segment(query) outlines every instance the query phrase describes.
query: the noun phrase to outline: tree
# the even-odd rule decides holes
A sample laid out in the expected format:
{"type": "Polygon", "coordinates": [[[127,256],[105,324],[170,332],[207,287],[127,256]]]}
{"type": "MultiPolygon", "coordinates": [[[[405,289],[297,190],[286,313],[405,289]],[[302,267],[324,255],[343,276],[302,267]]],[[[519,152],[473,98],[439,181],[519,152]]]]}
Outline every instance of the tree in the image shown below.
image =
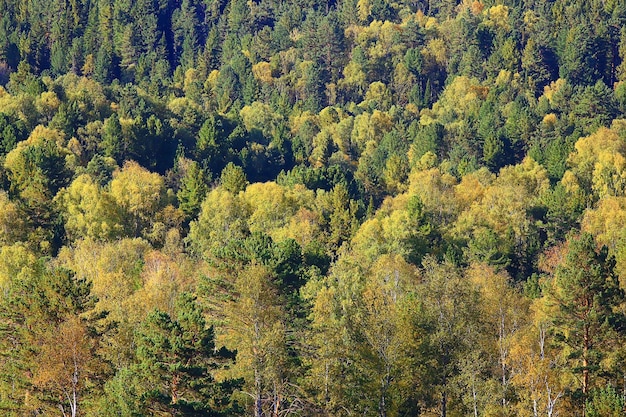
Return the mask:
{"type": "Polygon", "coordinates": [[[126,139],[124,137],[121,125],[117,113],[113,113],[112,116],[105,120],[102,135],[102,139],[99,145],[103,152],[104,156],[115,159],[120,165],[127,154],[128,143],[125,143],[126,139]]]}
{"type": "Polygon", "coordinates": [[[567,79],[574,84],[590,85],[595,83],[601,76],[599,69],[600,65],[600,49],[597,40],[590,27],[584,24],[579,25],[574,25],[567,33],[563,42],[564,46],[562,53],[560,55],[562,62],[559,68],[559,74],[561,78],[567,79]]]}
{"type": "Polygon", "coordinates": [[[184,175],[181,181],[180,189],[177,194],[180,208],[189,219],[196,217],[200,210],[201,204],[208,191],[208,179],[206,174],[195,161],[187,161],[184,175]]]}
{"type": "Polygon", "coordinates": [[[349,319],[357,340],[363,340],[363,344],[356,347],[362,357],[360,364],[369,375],[367,379],[371,380],[371,391],[373,399],[377,400],[378,417],[387,417],[402,403],[402,385],[407,384],[405,372],[413,365],[407,352],[416,343],[407,312],[411,311],[409,304],[412,300],[410,295],[414,287],[415,271],[400,256],[382,256],[373,267],[371,272],[364,285],[358,307],[353,318],[349,319]]]}
{"type": "Polygon", "coordinates": [[[578,400],[579,407],[583,416],[586,401],[601,367],[601,359],[606,354],[616,330],[615,325],[621,321],[614,309],[624,300],[624,295],[613,272],[614,260],[609,256],[605,247],[597,250],[592,236],[586,232],[578,236],[569,236],[562,259],[557,266],[548,287],[546,301],[554,310],[554,330],[560,339],[572,371],[580,375],[580,386],[578,391],[581,396],[578,400]]]}
{"type": "Polygon", "coordinates": [[[113,174],[113,178],[110,184],[110,194],[120,208],[124,211],[126,227],[130,230],[132,235],[139,236],[140,232],[155,221],[155,214],[162,208],[165,193],[164,180],[159,174],[150,172],[135,162],[129,161],[124,164],[123,168],[113,174]]]}
{"type": "Polygon", "coordinates": [[[114,238],[123,235],[123,220],[121,210],[111,195],[94,182],[91,176],[87,174],[83,174],[74,180],[69,186],[58,193],[55,199],[62,207],[65,220],[65,227],[68,237],[73,240],[85,237],[105,240],[114,238]]]}
{"type": "Polygon", "coordinates": [[[10,183],[11,193],[18,196],[19,200],[33,227],[33,233],[28,239],[38,243],[42,252],[51,252],[59,245],[60,235],[58,214],[52,200],[59,190],[67,184],[70,174],[66,161],[66,157],[70,152],[63,146],[64,137],[61,132],[38,125],[31,133],[28,139],[19,143],[16,148],[7,154],[4,163],[10,183]]]}
{"type": "Polygon", "coordinates": [[[423,404],[426,376],[423,355],[424,335],[416,325],[416,319],[422,312],[416,300],[417,269],[395,254],[382,254],[371,261],[358,250],[344,252],[334,264],[330,273],[324,277],[313,277],[301,291],[311,304],[311,325],[306,334],[307,345],[313,347],[302,356],[308,369],[305,383],[317,405],[330,415],[345,415],[352,413],[383,416],[412,413],[423,404]]]}
{"type": "Polygon", "coordinates": [[[226,135],[224,123],[222,119],[217,115],[210,115],[203,123],[198,133],[198,138],[195,147],[195,154],[198,160],[202,160],[204,165],[213,170],[221,169],[221,161],[224,150],[226,135]]]}
{"type": "Polygon", "coordinates": [[[513,373],[511,381],[519,397],[515,408],[520,416],[536,417],[543,415],[550,417],[559,415],[563,411],[567,411],[567,399],[565,395],[570,388],[571,379],[566,367],[561,348],[558,344],[558,339],[550,330],[553,324],[550,314],[541,298],[537,298],[531,303],[529,313],[529,322],[513,336],[511,347],[511,358],[510,363],[513,373]]]}
{"type": "Polygon", "coordinates": [[[589,417],[617,417],[623,414],[624,408],[624,399],[610,384],[609,386],[595,390],[589,401],[585,404],[585,414],[589,417]]]}
{"type": "Polygon", "coordinates": [[[59,402],[58,407],[63,417],[76,417],[83,414],[78,408],[83,402],[83,396],[91,380],[99,377],[98,373],[102,371],[102,365],[95,353],[97,348],[97,340],[89,334],[90,330],[79,317],[70,317],[51,332],[44,336],[43,345],[37,359],[37,365],[33,379],[33,384],[37,389],[45,392],[52,397],[63,398],[59,402]]]}
{"type": "Polygon", "coordinates": [[[258,232],[265,233],[271,235],[273,231],[285,225],[287,221],[295,212],[295,202],[286,191],[286,189],[273,182],[257,183],[248,186],[242,196],[243,200],[249,209],[250,215],[248,219],[248,227],[251,233],[258,232]]]}
{"type": "Polygon", "coordinates": [[[290,384],[291,379],[286,346],[287,328],[286,316],[275,285],[275,277],[272,271],[267,267],[253,262],[238,273],[236,278],[234,299],[226,305],[226,332],[224,337],[227,347],[237,348],[237,374],[246,379],[246,388],[252,398],[252,414],[256,417],[267,415],[276,415],[289,408],[293,399],[290,384]]]}
{"type": "Polygon", "coordinates": [[[589,136],[581,138],[576,142],[575,147],[568,160],[570,169],[563,177],[564,181],[572,182],[573,179],[581,191],[585,193],[588,198],[592,200],[609,195],[618,196],[626,194],[626,172],[624,168],[626,152],[626,147],[618,134],[619,125],[617,121],[611,129],[602,127],[589,136]]]}
{"type": "Polygon", "coordinates": [[[65,156],[69,153],[62,145],[65,136],[59,131],[47,128],[39,125],[31,133],[28,139],[19,143],[16,148],[7,154],[4,165],[9,172],[9,177],[11,181],[12,191],[20,196],[24,201],[33,206],[42,206],[48,203],[60,188],[66,184],[68,177],[68,173],[65,160],[65,156]]]}
{"type": "Polygon", "coordinates": [[[244,238],[249,232],[247,225],[248,214],[245,205],[239,196],[221,188],[217,188],[209,192],[202,204],[197,220],[190,222],[189,240],[193,251],[206,259],[214,259],[227,242],[244,238]]]}
{"type": "Polygon", "coordinates": [[[7,393],[5,407],[10,410],[35,413],[51,413],[55,410],[60,410],[64,416],[77,417],[80,409],[97,389],[108,371],[107,363],[95,353],[101,337],[98,322],[102,316],[90,314],[96,300],[91,294],[91,283],[83,279],[79,279],[68,269],[50,267],[41,260],[32,264],[28,273],[24,271],[11,282],[0,305],[0,323],[2,359],[0,363],[1,383],[7,393]],[[12,388],[6,391],[7,385],[12,388]]]}
{"type": "Polygon", "coordinates": [[[236,402],[231,401],[232,392],[239,387],[241,381],[229,379],[217,381],[215,376],[218,371],[224,369],[232,362],[234,354],[223,348],[219,349],[215,346],[214,332],[212,327],[208,327],[194,297],[188,293],[182,293],[177,299],[174,318],[158,309],[150,313],[138,328],[135,336],[136,350],[136,362],[126,370],[122,369],[108,385],[106,401],[102,411],[105,415],[118,415],[123,412],[132,415],[156,415],[164,413],[181,416],[225,416],[238,415],[241,411],[236,402]],[[126,384],[127,393],[117,391],[118,384],[126,384]]]}
{"type": "Polygon", "coordinates": [[[248,184],[248,181],[244,172],[242,168],[230,162],[226,166],[222,171],[220,177],[220,183],[223,188],[227,191],[235,195],[237,195],[241,192],[245,190],[248,184]]]}
{"type": "Polygon", "coordinates": [[[71,247],[63,247],[57,259],[63,266],[74,271],[79,279],[88,281],[91,285],[92,293],[97,299],[93,310],[98,314],[107,313],[103,323],[116,329],[105,336],[105,342],[99,353],[111,362],[117,369],[127,365],[132,357],[133,345],[132,337],[134,329],[143,319],[145,315],[143,308],[148,303],[144,298],[141,302],[142,306],[137,306],[138,300],[132,296],[143,286],[142,271],[146,255],[150,248],[149,243],[142,239],[120,239],[109,242],[96,241],[89,238],[74,241],[71,247]]]}
{"type": "Polygon", "coordinates": [[[454,391],[454,379],[458,376],[460,360],[475,348],[480,332],[480,314],[478,293],[462,276],[458,268],[449,263],[438,264],[432,257],[426,257],[423,262],[423,273],[424,279],[418,291],[418,295],[423,311],[422,316],[414,318],[418,324],[418,328],[428,334],[427,342],[429,355],[427,359],[432,365],[432,372],[429,376],[433,388],[431,394],[439,396],[437,411],[441,417],[446,417],[451,403],[456,402],[458,393],[454,391]]]}
{"type": "Polygon", "coordinates": [[[19,209],[18,205],[11,201],[6,192],[0,190],[0,246],[11,245],[19,241],[24,241],[26,237],[27,223],[19,209]]]}
{"type": "Polygon", "coordinates": [[[485,332],[488,339],[495,345],[497,354],[497,364],[492,364],[493,374],[498,376],[500,381],[499,397],[497,402],[505,416],[509,412],[513,395],[512,381],[515,376],[515,370],[513,364],[517,358],[513,354],[513,344],[515,339],[527,323],[528,305],[525,299],[511,286],[509,277],[503,272],[496,273],[493,268],[483,264],[472,264],[467,271],[466,275],[480,292],[481,298],[482,319],[485,324],[485,332]]]}

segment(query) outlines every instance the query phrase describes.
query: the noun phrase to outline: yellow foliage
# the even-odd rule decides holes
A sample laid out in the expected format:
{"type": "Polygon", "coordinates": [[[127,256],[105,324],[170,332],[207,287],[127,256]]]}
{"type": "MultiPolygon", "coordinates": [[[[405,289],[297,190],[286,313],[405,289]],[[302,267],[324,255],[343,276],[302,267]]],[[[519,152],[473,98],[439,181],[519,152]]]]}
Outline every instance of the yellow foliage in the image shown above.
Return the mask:
{"type": "MultiPolygon", "coordinates": [[[[417,160],[413,168],[417,171],[422,171],[437,167],[437,157],[435,153],[431,151],[428,151],[417,160]]],[[[409,157],[412,161],[415,157],[413,151],[413,147],[409,151],[409,157]]]]}
{"type": "Polygon", "coordinates": [[[626,190],[626,158],[620,153],[611,154],[607,152],[603,152],[599,157],[594,167],[593,175],[592,188],[598,197],[610,195],[624,195],[626,190]]]}
{"type": "MultiPolygon", "coordinates": [[[[190,107],[195,109],[199,111],[200,107],[193,101],[186,97],[178,97],[170,100],[167,105],[168,109],[178,116],[184,115],[186,109],[190,107]]],[[[123,119],[120,119],[121,124],[123,119]]]]}
{"type": "Polygon", "coordinates": [[[489,172],[486,168],[482,168],[481,170],[465,175],[459,184],[455,186],[455,196],[460,210],[464,210],[470,207],[474,203],[479,201],[483,198],[486,188],[492,184],[495,178],[495,175],[489,172]]]}
{"type": "Polygon", "coordinates": [[[194,68],[191,68],[186,71],[185,70],[184,78],[184,82],[183,87],[184,91],[187,91],[191,86],[194,82],[200,81],[199,77],[200,73],[199,71],[194,68]]]}
{"type": "Polygon", "coordinates": [[[428,17],[425,22],[424,24],[424,28],[428,30],[436,30],[439,26],[438,20],[434,17],[428,17]]]}
{"type": "Polygon", "coordinates": [[[564,174],[562,179],[560,183],[564,186],[567,192],[576,194],[580,192],[580,185],[575,175],[569,170],[564,173],[564,174]]]}
{"type": "Polygon", "coordinates": [[[286,345],[286,317],[273,284],[275,278],[267,267],[259,265],[250,265],[238,274],[235,283],[236,297],[227,303],[224,309],[226,317],[226,322],[222,329],[223,333],[218,336],[218,340],[228,348],[237,350],[237,363],[232,367],[233,375],[238,375],[253,383],[255,374],[266,384],[271,385],[277,390],[283,382],[282,375],[287,358],[286,345]]]}
{"type": "Polygon", "coordinates": [[[413,117],[417,116],[419,112],[419,108],[413,103],[408,103],[405,108],[408,112],[412,114],[413,117]]]}
{"type": "Polygon", "coordinates": [[[620,196],[626,193],[626,158],[626,145],[616,132],[616,128],[609,129],[602,127],[590,136],[579,139],[575,145],[575,151],[570,154],[568,162],[571,167],[571,172],[580,186],[591,188],[599,198],[608,195],[620,196]]]}
{"type": "Polygon", "coordinates": [[[454,78],[444,90],[438,102],[434,104],[432,108],[433,112],[440,121],[445,122],[451,122],[461,118],[466,117],[472,114],[477,114],[482,104],[482,96],[485,92],[480,87],[478,80],[463,76],[459,76],[454,78]]]}
{"type": "Polygon", "coordinates": [[[551,409],[554,415],[559,415],[567,410],[567,401],[564,397],[565,390],[570,389],[571,377],[564,366],[564,354],[558,350],[553,348],[552,334],[549,330],[550,323],[544,310],[545,301],[539,298],[531,307],[531,313],[528,317],[533,321],[527,326],[523,327],[515,336],[512,342],[509,367],[512,371],[511,383],[520,394],[519,404],[516,415],[531,417],[533,407],[545,409],[551,404],[551,409]]]}
{"type": "Polygon", "coordinates": [[[379,256],[387,254],[396,254],[400,256],[406,256],[407,254],[403,244],[410,236],[411,230],[406,226],[410,223],[407,210],[395,210],[388,215],[383,217],[376,217],[368,220],[363,223],[351,241],[353,250],[358,256],[363,267],[369,267],[379,256]]]}
{"type": "Polygon", "coordinates": [[[607,196],[599,201],[596,209],[586,210],[581,224],[582,230],[593,234],[599,244],[604,245],[614,250],[616,245],[623,234],[626,223],[626,197],[619,197],[607,196]]]}
{"type": "Polygon", "coordinates": [[[550,113],[545,115],[542,121],[544,124],[550,127],[554,127],[558,120],[557,116],[553,113],[550,113]]]}
{"type": "Polygon", "coordinates": [[[11,201],[5,191],[0,191],[0,246],[7,245],[11,245],[25,238],[26,225],[25,225],[23,213],[21,213],[17,205],[11,201]]]}
{"type": "Polygon", "coordinates": [[[360,32],[357,38],[357,43],[368,50],[368,55],[373,59],[383,59],[389,56],[395,46],[395,39],[398,32],[402,30],[400,26],[390,21],[386,21],[382,22],[374,19],[364,31],[360,32]]]}
{"type": "Polygon", "coordinates": [[[586,163],[588,163],[588,159],[597,159],[600,154],[605,152],[612,153],[619,153],[624,154],[626,150],[626,144],[619,137],[614,130],[602,127],[593,134],[587,137],[582,138],[577,141],[575,145],[575,152],[570,155],[568,162],[576,166],[586,163]]]}
{"type": "Polygon", "coordinates": [[[59,99],[56,94],[56,93],[48,91],[49,92],[43,92],[39,98],[36,104],[40,112],[45,113],[52,114],[57,111],[61,103],[59,99]]]}
{"type": "Polygon", "coordinates": [[[129,316],[129,312],[134,310],[130,308],[131,296],[142,284],[139,278],[145,253],[150,249],[149,243],[142,239],[124,239],[114,242],[107,243],[97,242],[91,239],[85,239],[76,242],[73,248],[64,248],[59,255],[59,259],[66,267],[75,271],[77,277],[92,282],[92,293],[98,300],[96,311],[109,311],[107,319],[113,322],[138,322],[142,317],[129,316]]]}
{"type": "Polygon", "coordinates": [[[65,227],[70,239],[89,237],[97,239],[108,239],[120,236],[123,231],[123,223],[118,206],[110,195],[98,186],[89,175],[83,174],[74,180],[68,188],[61,190],[55,198],[65,210],[66,216],[65,227]]]}
{"type": "Polygon", "coordinates": [[[91,114],[95,118],[99,116],[98,112],[106,109],[109,104],[102,85],[95,81],[86,77],[80,77],[72,73],[69,73],[56,80],[64,87],[64,92],[68,101],[77,101],[80,111],[86,114],[91,114]]]}
{"type": "Polygon", "coordinates": [[[500,4],[491,7],[487,11],[488,19],[487,24],[490,24],[498,28],[508,31],[510,30],[510,26],[508,21],[509,17],[509,8],[504,5],[500,4]]]}
{"type": "Polygon", "coordinates": [[[185,273],[186,271],[182,270],[183,262],[172,258],[160,251],[153,250],[146,253],[143,258],[143,267],[141,273],[141,286],[137,291],[133,293],[128,302],[126,303],[133,313],[132,316],[140,320],[146,317],[148,313],[155,309],[174,315],[175,300],[180,292],[191,290],[192,285],[191,278],[192,274],[185,273]]]}
{"type": "Polygon", "coordinates": [[[358,16],[361,21],[363,22],[367,21],[367,20],[371,13],[371,1],[369,0],[358,0],[357,5],[358,16]]]}
{"type": "Polygon", "coordinates": [[[350,61],[343,70],[344,78],[339,82],[342,84],[352,86],[357,86],[364,87],[366,80],[366,75],[361,65],[354,62],[355,61],[350,61]]]}
{"type": "Polygon", "coordinates": [[[502,168],[496,181],[499,184],[519,187],[520,191],[530,204],[548,190],[550,186],[547,171],[538,163],[530,157],[525,157],[523,161],[519,164],[502,168]]]}
{"type": "Polygon", "coordinates": [[[552,105],[552,101],[554,94],[566,85],[566,80],[560,78],[552,82],[544,87],[544,93],[542,97],[545,97],[552,105]]]}
{"type": "Polygon", "coordinates": [[[316,212],[304,207],[300,207],[296,213],[292,216],[284,227],[275,230],[272,235],[275,241],[281,241],[287,239],[294,239],[301,247],[305,247],[316,240],[322,238],[322,225],[323,220],[316,212]]]}
{"type": "Polygon", "coordinates": [[[379,111],[378,110],[374,110],[371,115],[370,121],[376,135],[382,137],[383,134],[391,130],[394,125],[392,120],[388,113],[379,111]]]}
{"type": "Polygon", "coordinates": [[[376,107],[383,110],[387,109],[391,106],[392,100],[391,93],[385,84],[381,82],[377,81],[373,83],[371,83],[366,93],[365,98],[363,104],[368,105],[371,103],[376,107]]]}
{"type": "Polygon", "coordinates": [[[95,373],[99,371],[95,355],[95,342],[90,336],[85,324],[79,317],[72,317],[58,325],[56,329],[49,329],[43,341],[35,362],[35,370],[32,380],[35,387],[50,393],[52,398],[56,397],[59,402],[59,408],[63,409],[62,405],[69,406],[74,409],[78,409],[79,401],[87,385],[95,373]]]}
{"type": "Polygon", "coordinates": [[[293,134],[297,134],[304,124],[308,122],[314,125],[319,126],[319,118],[318,116],[307,111],[300,114],[291,116],[290,122],[291,130],[293,134]]]}
{"type": "MultiPolygon", "coordinates": [[[[31,133],[28,139],[19,142],[15,148],[5,156],[4,166],[8,172],[8,176],[11,181],[13,186],[19,190],[20,196],[26,200],[40,204],[47,202],[55,196],[50,195],[52,190],[48,186],[49,179],[43,168],[28,160],[27,153],[34,149],[42,150],[47,154],[56,154],[55,156],[66,156],[71,153],[64,147],[65,143],[65,137],[63,133],[57,130],[38,125],[31,133]]],[[[61,169],[64,167],[56,167],[61,169]]]]}
{"type": "Polygon", "coordinates": [[[269,84],[273,83],[274,79],[272,73],[271,64],[264,61],[262,61],[252,66],[252,72],[254,77],[261,82],[269,84]]]}
{"type": "Polygon", "coordinates": [[[256,101],[250,105],[246,105],[241,109],[240,114],[244,125],[248,131],[251,131],[257,129],[268,137],[270,137],[276,125],[282,120],[282,116],[273,112],[270,105],[256,101]]]}
{"type": "Polygon", "coordinates": [[[215,86],[220,73],[219,70],[212,70],[209,74],[205,83],[205,89],[212,90],[215,86]]]}
{"type": "Polygon", "coordinates": [[[482,2],[478,1],[473,1],[471,5],[471,10],[473,14],[477,16],[477,15],[481,14],[484,8],[484,4],[482,2]]]}
{"type": "Polygon", "coordinates": [[[89,54],[85,56],[85,60],[84,64],[82,68],[82,72],[86,77],[90,77],[92,76],[94,71],[95,71],[95,62],[93,54],[89,54]]]}
{"type": "Polygon", "coordinates": [[[430,40],[429,40],[426,46],[422,51],[424,58],[433,60],[437,64],[443,67],[445,67],[447,63],[447,48],[444,39],[440,38],[435,38],[430,40]]]}
{"type": "Polygon", "coordinates": [[[330,106],[326,107],[319,112],[319,116],[320,126],[323,128],[329,128],[340,122],[340,114],[335,107],[330,106]]]}
{"type": "Polygon", "coordinates": [[[122,169],[117,171],[113,174],[113,178],[110,184],[110,193],[120,207],[133,216],[146,220],[155,214],[158,210],[165,192],[164,181],[160,174],[150,172],[133,161],[129,161],[124,164],[122,169]]]}
{"type": "Polygon", "coordinates": [[[456,179],[447,173],[442,174],[436,167],[422,171],[413,171],[409,177],[409,185],[408,194],[419,196],[426,210],[432,213],[435,217],[436,221],[444,224],[448,221],[452,220],[457,210],[457,205],[454,193],[455,187],[457,184],[456,179]]]}
{"type": "Polygon", "coordinates": [[[378,110],[374,110],[373,114],[363,113],[355,116],[354,120],[353,129],[351,135],[351,142],[358,147],[358,148],[362,153],[370,142],[377,143],[393,126],[393,122],[387,113],[381,112],[378,110]]]}
{"type": "MultiPolygon", "coordinates": [[[[65,137],[64,133],[58,130],[43,126],[44,125],[37,125],[30,134],[28,138],[24,141],[18,143],[17,148],[13,150],[15,151],[19,148],[23,148],[30,145],[38,145],[42,144],[46,141],[50,140],[55,142],[59,147],[63,147],[65,144],[65,137]]],[[[7,154],[7,160],[9,157],[7,154]]]]}
{"type": "Polygon", "coordinates": [[[462,237],[468,236],[473,229],[478,226],[488,226],[495,232],[501,236],[505,236],[509,228],[514,228],[518,235],[524,235],[529,225],[526,216],[526,204],[519,198],[517,189],[513,187],[493,186],[485,190],[483,199],[479,202],[474,203],[470,208],[460,214],[455,226],[455,231],[457,236],[462,237]]]}
{"type": "Polygon", "coordinates": [[[469,236],[472,231],[486,226],[500,236],[507,236],[510,230],[514,233],[518,242],[525,242],[530,230],[531,220],[527,215],[528,210],[549,188],[549,182],[545,169],[530,158],[526,158],[521,164],[503,168],[493,184],[484,189],[482,199],[475,201],[459,215],[452,234],[462,238],[469,236]]]}
{"type": "Polygon", "coordinates": [[[0,289],[3,288],[13,280],[22,278],[24,274],[30,274],[35,272],[32,269],[36,262],[37,258],[33,252],[22,243],[17,243],[12,245],[0,247],[0,289]]]}
{"type": "Polygon", "coordinates": [[[243,238],[247,230],[247,220],[249,213],[245,203],[240,196],[236,196],[220,187],[209,192],[203,201],[201,211],[196,221],[191,222],[190,227],[189,237],[196,250],[201,254],[208,254],[212,250],[221,247],[223,243],[230,239],[243,238]]]}
{"type": "Polygon", "coordinates": [[[249,185],[242,195],[242,198],[251,213],[248,219],[248,225],[251,232],[260,232],[269,233],[284,226],[297,209],[296,205],[292,199],[285,193],[285,189],[274,182],[269,182],[265,183],[256,183],[249,185]]]}

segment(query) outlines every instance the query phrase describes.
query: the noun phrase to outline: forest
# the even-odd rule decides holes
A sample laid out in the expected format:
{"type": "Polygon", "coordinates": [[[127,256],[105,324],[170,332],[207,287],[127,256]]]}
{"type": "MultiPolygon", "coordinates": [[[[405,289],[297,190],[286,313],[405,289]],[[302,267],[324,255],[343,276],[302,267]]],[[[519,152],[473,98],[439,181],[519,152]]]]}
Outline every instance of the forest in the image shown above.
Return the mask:
{"type": "Polygon", "coordinates": [[[5,416],[118,417],[161,416],[231,416],[618,417],[626,414],[626,0],[0,0],[0,414],[5,416]]]}

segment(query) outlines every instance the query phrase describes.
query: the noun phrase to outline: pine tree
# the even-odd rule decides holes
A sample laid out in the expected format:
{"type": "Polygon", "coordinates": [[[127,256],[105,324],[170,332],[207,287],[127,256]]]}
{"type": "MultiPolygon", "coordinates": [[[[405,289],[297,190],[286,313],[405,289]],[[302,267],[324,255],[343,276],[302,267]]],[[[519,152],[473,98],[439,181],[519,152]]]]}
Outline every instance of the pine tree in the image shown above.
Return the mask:
{"type": "Polygon", "coordinates": [[[558,335],[572,371],[580,376],[580,386],[577,390],[581,396],[579,405],[582,410],[600,372],[602,357],[608,353],[607,349],[615,334],[614,324],[621,322],[614,308],[624,301],[624,294],[614,274],[615,261],[609,256],[605,247],[597,250],[593,237],[586,232],[578,236],[570,236],[565,247],[565,255],[557,266],[548,288],[547,303],[553,308],[555,326],[554,331],[558,335]]]}
{"type": "Polygon", "coordinates": [[[177,299],[174,318],[158,309],[149,314],[141,324],[135,335],[136,355],[136,362],[127,369],[122,369],[108,385],[102,406],[102,413],[108,416],[118,415],[125,412],[131,415],[152,415],[164,413],[180,416],[208,416],[213,417],[239,415],[241,410],[237,404],[231,400],[231,395],[240,385],[240,381],[228,379],[217,381],[215,376],[216,370],[224,369],[233,361],[234,354],[223,348],[216,348],[213,328],[207,325],[194,297],[187,293],[182,293],[177,299]]]}
{"type": "Polygon", "coordinates": [[[207,178],[205,173],[195,161],[191,161],[188,165],[184,176],[181,181],[181,187],[177,194],[180,209],[182,210],[189,219],[195,218],[200,210],[201,204],[208,191],[207,178]]]}

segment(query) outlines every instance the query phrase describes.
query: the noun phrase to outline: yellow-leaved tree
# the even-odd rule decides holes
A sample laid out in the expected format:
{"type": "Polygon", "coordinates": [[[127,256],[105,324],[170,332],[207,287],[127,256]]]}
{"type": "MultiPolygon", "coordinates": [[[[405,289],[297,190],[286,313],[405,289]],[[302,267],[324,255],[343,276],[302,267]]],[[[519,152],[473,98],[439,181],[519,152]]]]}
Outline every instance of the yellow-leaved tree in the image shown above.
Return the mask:
{"type": "Polygon", "coordinates": [[[265,266],[252,263],[237,274],[232,301],[228,302],[225,307],[225,332],[218,340],[228,348],[237,350],[237,361],[233,369],[233,376],[244,378],[246,382],[245,391],[252,399],[253,416],[258,417],[269,415],[280,415],[293,400],[293,387],[289,385],[288,365],[286,313],[282,307],[272,271],[265,266]]]}
{"type": "Polygon", "coordinates": [[[568,158],[569,171],[565,175],[575,178],[578,185],[584,190],[591,200],[595,201],[605,196],[624,196],[626,189],[626,145],[617,132],[623,128],[623,122],[616,121],[610,129],[602,127],[589,136],[579,139],[575,145],[575,149],[568,158]]]}
{"type": "Polygon", "coordinates": [[[115,172],[109,186],[110,194],[117,204],[123,211],[124,227],[131,231],[133,236],[140,236],[142,230],[153,224],[154,218],[158,211],[165,206],[165,191],[164,180],[159,174],[150,172],[135,162],[130,161],[125,163],[121,170],[115,172]]]}
{"type": "Polygon", "coordinates": [[[61,205],[65,219],[65,226],[68,237],[71,241],[82,238],[90,238],[102,240],[109,240],[121,236],[124,232],[124,225],[123,212],[109,192],[103,189],[86,173],[76,178],[69,186],[58,193],[56,199],[61,205]]]}

